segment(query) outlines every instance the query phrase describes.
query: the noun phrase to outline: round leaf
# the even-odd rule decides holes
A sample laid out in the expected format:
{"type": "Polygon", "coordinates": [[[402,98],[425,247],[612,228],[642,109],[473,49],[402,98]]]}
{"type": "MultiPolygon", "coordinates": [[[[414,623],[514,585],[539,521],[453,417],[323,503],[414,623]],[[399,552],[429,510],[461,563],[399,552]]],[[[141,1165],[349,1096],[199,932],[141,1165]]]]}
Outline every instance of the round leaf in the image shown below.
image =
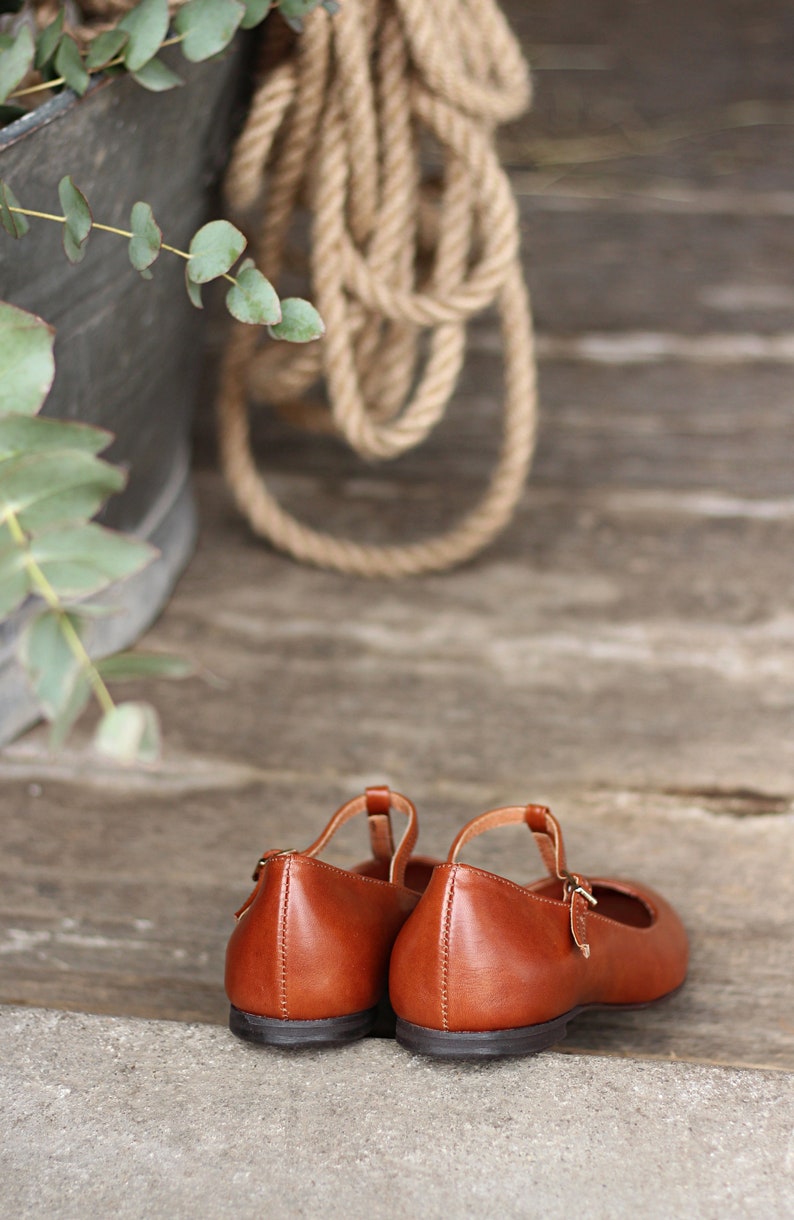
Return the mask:
{"type": "Polygon", "coordinates": [[[157,259],[162,243],[162,233],[154,219],[151,207],[147,202],[137,201],[131,209],[130,228],[133,235],[129,243],[129,256],[133,267],[140,272],[146,270],[157,259]]]}
{"type": "Polygon", "coordinates": [[[252,265],[246,265],[236,275],[236,284],[231,287],[226,297],[226,304],[229,311],[237,320],[246,323],[260,325],[275,324],[281,320],[281,309],[278,296],[272,285],[260,271],[252,265]]]}
{"type": "Polygon", "coordinates": [[[72,650],[64,633],[64,623],[67,618],[79,635],[80,621],[60,611],[45,610],[31,621],[23,632],[18,655],[43,712],[49,720],[55,718],[61,709],[70,699],[75,682],[81,671],[81,663],[72,650]]]}
{"type": "Polygon", "coordinates": [[[244,5],[236,0],[190,0],[177,13],[174,22],[175,28],[182,36],[181,48],[186,58],[193,63],[203,61],[222,51],[232,40],[246,13],[244,5]]]}
{"type": "Polygon", "coordinates": [[[130,72],[133,78],[141,87],[156,93],[167,91],[183,85],[184,81],[164,63],[161,59],[153,58],[146,63],[140,70],[130,72]]]}
{"type": "Polygon", "coordinates": [[[55,368],[53,353],[54,331],[39,317],[0,301],[0,414],[14,414],[33,415],[40,409],[52,384],[55,368]]]}
{"type": "Polygon", "coordinates": [[[80,96],[85,93],[90,82],[90,77],[84,66],[83,61],[75,41],[70,35],[63,35],[58,46],[54,62],[55,69],[71,89],[80,96]]]}
{"type": "Polygon", "coordinates": [[[308,302],[299,298],[286,298],[281,301],[282,318],[281,322],[268,328],[272,337],[295,343],[306,343],[321,337],[325,332],[325,327],[317,310],[308,302]]]}
{"type": "Polygon", "coordinates": [[[17,239],[25,235],[30,227],[27,217],[23,214],[12,210],[20,207],[19,202],[7,184],[0,179],[0,223],[3,227],[13,238],[17,239]]]}
{"type": "Polygon", "coordinates": [[[4,101],[22,81],[32,67],[34,58],[34,38],[27,25],[22,25],[10,45],[0,50],[0,102],[4,101]]]}
{"type": "Polygon", "coordinates": [[[273,4],[273,0],[244,0],[245,6],[245,13],[241,25],[242,29],[250,29],[262,22],[269,12],[273,4]]]}
{"type": "Polygon", "coordinates": [[[68,450],[49,450],[15,457],[0,464],[0,521],[10,512],[14,513],[23,529],[33,531],[67,520],[86,520],[95,514],[110,494],[122,489],[126,482],[126,476],[122,470],[86,453],[68,450]]]}
{"type": "Polygon", "coordinates": [[[131,72],[137,72],[154,57],[167,34],[169,19],[167,0],[143,0],[136,7],[128,12],[118,24],[118,28],[128,33],[129,39],[124,50],[124,64],[131,72]]]}
{"type": "Polygon", "coordinates": [[[110,432],[85,424],[41,417],[12,414],[7,416],[0,415],[0,462],[15,455],[42,451],[49,449],[75,449],[94,454],[106,449],[113,438],[110,432]]]}
{"type": "Polygon", "coordinates": [[[159,724],[154,709],[145,703],[129,702],[118,705],[101,719],[94,740],[95,746],[99,752],[127,765],[137,762],[154,762],[160,753],[160,739],[159,724]]]}
{"type": "Polygon", "coordinates": [[[92,215],[86,198],[76,186],[70,176],[66,176],[59,181],[58,192],[65,219],[63,234],[63,244],[66,255],[70,262],[77,263],[83,259],[87,240],[93,225],[92,215]]]}
{"type": "Polygon", "coordinates": [[[117,27],[101,34],[92,41],[86,57],[86,67],[91,70],[95,70],[103,68],[112,60],[117,57],[128,41],[129,36],[126,31],[117,27]]]}
{"type": "Polygon", "coordinates": [[[188,297],[195,308],[199,309],[203,309],[203,304],[200,285],[193,282],[190,278],[189,273],[190,263],[185,263],[185,283],[188,297]]]}
{"type": "Polygon", "coordinates": [[[193,283],[202,284],[210,281],[228,272],[247,246],[246,239],[240,230],[225,220],[214,220],[205,225],[194,235],[189,248],[190,260],[187,266],[187,275],[193,283]]]}
{"type": "Polygon", "coordinates": [[[61,8],[52,22],[36,36],[35,64],[36,68],[42,69],[50,62],[57,49],[62,37],[65,15],[65,8],[61,8]]]}

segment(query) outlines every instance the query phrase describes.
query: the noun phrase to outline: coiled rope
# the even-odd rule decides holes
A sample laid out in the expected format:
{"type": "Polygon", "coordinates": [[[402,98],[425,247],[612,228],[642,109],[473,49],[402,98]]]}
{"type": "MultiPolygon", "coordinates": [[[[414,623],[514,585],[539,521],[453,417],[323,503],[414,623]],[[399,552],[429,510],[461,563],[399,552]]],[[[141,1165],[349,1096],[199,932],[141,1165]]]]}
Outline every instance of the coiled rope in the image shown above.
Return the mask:
{"type": "Polygon", "coordinates": [[[366,577],[394,577],[449,568],[475,555],[509,522],[522,492],[533,453],[536,427],[536,382],[530,307],[520,265],[518,209],[494,149],[494,127],[522,113],[531,97],[527,69],[507,24],[492,0],[346,0],[332,19],[321,8],[311,13],[291,55],[263,74],[231,158],[224,187],[231,214],[262,209],[251,238],[251,255],[278,287],[287,235],[297,208],[304,205],[312,216],[309,295],[326,322],[326,338],[303,349],[271,342],[261,346],[259,329],[235,323],[223,357],[218,407],[222,467],[237,504],[256,533],[301,561],[366,577]],[[365,459],[393,459],[424,440],[443,415],[464,363],[467,320],[495,303],[500,316],[505,365],[504,428],[500,454],[489,485],[480,502],[448,532],[406,545],[364,545],[308,527],[286,511],[268,488],[252,453],[248,401],[294,409],[308,389],[324,376],[332,425],[365,459]],[[442,153],[441,184],[421,178],[428,132],[442,153]]]}

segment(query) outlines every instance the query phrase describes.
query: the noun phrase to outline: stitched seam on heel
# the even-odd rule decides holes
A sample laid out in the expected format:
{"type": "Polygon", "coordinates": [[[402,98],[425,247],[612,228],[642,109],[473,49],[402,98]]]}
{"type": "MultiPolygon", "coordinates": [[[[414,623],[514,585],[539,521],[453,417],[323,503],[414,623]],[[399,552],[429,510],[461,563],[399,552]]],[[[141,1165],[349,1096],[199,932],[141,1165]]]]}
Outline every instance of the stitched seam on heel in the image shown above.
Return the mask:
{"type": "Polygon", "coordinates": [[[286,945],[287,916],[290,880],[290,869],[291,861],[287,860],[285,868],[282,902],[282,911],[280,923],[279,952],[281,967],[280,992],[280,1005],[282,1019],[288,1019],[287,990],[286,945]]]}
{"type": "Polygon", "coordinates": [[[445,907],[443,949],[441,979],[441,997],[442,1023],[444,1031],[449,1029],[448,1014],[448,1006],[449,1002],[448,987],[449,955],[452,907],[455,878],[455,869],[450,872],[450,878],[445,907]]]}

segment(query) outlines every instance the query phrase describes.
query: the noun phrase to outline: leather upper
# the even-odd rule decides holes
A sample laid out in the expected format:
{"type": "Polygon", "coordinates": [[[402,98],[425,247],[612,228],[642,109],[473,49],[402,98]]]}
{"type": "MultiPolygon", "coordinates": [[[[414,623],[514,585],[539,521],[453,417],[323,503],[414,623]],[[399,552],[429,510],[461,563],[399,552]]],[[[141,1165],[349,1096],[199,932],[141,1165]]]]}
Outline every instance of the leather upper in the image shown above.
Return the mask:
{"type": "Polygon", "coordinates": [[[686,931],[670,905],[650,888],[631,883],[585,878],[567,871],[560,827],[545,806],[527,806],[491,811],[464,828],[452,848],[448,862],[436,869],[424,895],[394,944],[391,963],[390,996],[397,1015],[416,1026],[453,1031],[508,1029],[547,1022],[583,1004],[642,1004],[658,998],[680,986],[686,975],[688,952],[686,931]],[[551,876],[527,887],[473,866],[457,862],[457,853],[469,838],[496,825],[525,820],[537,841],[551,876]]]}
{"type": "Polygon", "coordinates": [[[225,988],[232,1004],[243,1012],[286,1020],[311,1020],[342,1016],[375,1007],[386,987],[390,951],[397,933],[417,902],[420,894],[403,883],[407,868],[410,884],[424,885],[435,862],[409,856],[417,835],[414,805],[401,795],[379,787],[341,807],[317,841],[304,851],[265,852],[257,868],[255,889],[237,915],[237,923],[227,947],[225,988]],[[351,871],[314,858],[347,819],[366,809],[374,857],[351,871]],[[394,849],[389,812],[394,806],[408,815],[408,827],[398,848],[394,849]]]}

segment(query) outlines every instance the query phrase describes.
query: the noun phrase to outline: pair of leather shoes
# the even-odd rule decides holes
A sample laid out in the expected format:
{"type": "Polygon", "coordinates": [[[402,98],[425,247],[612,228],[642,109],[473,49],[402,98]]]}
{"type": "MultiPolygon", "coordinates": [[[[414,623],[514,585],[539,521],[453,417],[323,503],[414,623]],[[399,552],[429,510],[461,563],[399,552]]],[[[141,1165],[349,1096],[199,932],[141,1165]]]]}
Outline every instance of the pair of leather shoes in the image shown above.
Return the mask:
{"type": "Polygon", "coordinates": [[[649,888],[632,883],[586,877],[568,870],[560,827],[548,809],[537,804],[494,809],[474,819],[458,833],[445,863],[412,854],[417,838],[416,810],[410,799],[379,786],[344,804],[309,849],[268,850],[258,862],[254,890],[240,911],[227,949],[226,980],[232,1032],[247,1040],[288,1048],[343,1044],[373,1032],[384,996],[389,996],[396,1016],[396,1040],[411,1050],[439,1057],[475,1058],[536,1053],[563,1039],[568,1022],[587,1007],[643,1007],[675,991],[685,980],[688,956],[687,935],[673,908],[649,888]],[[523,821],[534,837],[549,875],[525,887],[457,859],[471,838],[493,828],[523,821]],[[367,814],[373,857],[347,871],[316,858],[339,828],[352,817],[367,814]],[[392,832],[392,812],[404,814],[408,823],[397,847],[392,832]]]}

